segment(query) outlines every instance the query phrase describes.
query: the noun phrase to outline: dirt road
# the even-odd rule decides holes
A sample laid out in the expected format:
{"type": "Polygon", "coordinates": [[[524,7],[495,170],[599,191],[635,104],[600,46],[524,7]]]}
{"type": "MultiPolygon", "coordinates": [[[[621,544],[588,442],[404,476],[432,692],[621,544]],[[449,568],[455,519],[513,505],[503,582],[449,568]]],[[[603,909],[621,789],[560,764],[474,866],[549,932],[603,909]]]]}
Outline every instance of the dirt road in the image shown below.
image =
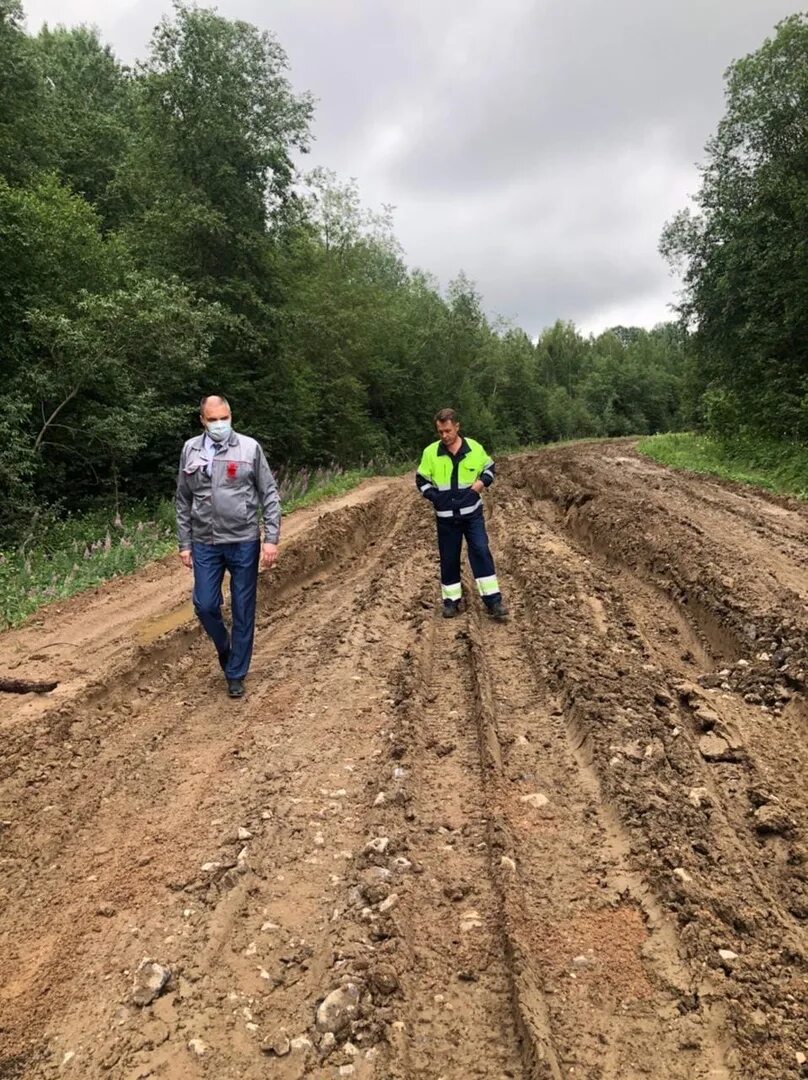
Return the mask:
{"type": "Polygon", "coordinates": [[[258,642],[246,700],[229,703],[209,647],[187,615],[188,582],[170,561],[53,610],[0,639],[0,674],[61,680],[49,697],[0,697],[0,1077],[276,1078],[604,1080],[783,1080],[808,1075],[806,724],[808,513],[805,507],[661,469],[619,443],[554,449],[505,461],[488,499],[490,532],[513,617],[505,626],[485,621],[476,602],[455,622],[439,618],[432,514],[406,480],[377,481],[326,508],[289,520],[280,569],[263,579],[258,642]]]}

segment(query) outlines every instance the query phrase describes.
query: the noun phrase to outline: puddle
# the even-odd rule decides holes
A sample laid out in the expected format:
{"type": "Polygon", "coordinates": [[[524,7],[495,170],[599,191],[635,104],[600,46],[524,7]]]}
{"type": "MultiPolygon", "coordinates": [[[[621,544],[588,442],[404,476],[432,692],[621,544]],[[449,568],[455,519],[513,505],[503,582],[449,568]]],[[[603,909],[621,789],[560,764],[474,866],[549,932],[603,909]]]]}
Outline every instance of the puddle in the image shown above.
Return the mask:
{"type": "Polygon", "coordinates": [[[192,620],[194,616],[193,604],[189,601],[172,611],[146,620],[137,625],[135,634],[138,645],[148,645],[160,637],[192,620]]]}

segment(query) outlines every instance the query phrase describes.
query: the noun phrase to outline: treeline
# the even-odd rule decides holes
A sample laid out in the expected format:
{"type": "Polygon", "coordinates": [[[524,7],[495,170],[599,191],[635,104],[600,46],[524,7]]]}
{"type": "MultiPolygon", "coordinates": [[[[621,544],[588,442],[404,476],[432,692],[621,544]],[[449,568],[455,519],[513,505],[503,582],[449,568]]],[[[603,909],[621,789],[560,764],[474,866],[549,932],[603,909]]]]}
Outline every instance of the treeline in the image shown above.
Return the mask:
{"type": "Polygon", "coordinates": [[[147,59],[128,70],[87,27],[26,33],[18,0],[0,0],[0,345],[5,407],[0,412],[0,545],[18,540],[44,508],[77,509],[114,497],[143,498],[169,491],[180,441],[196,429],[194,402],[203,391],[222,391],[233,401],[237,426],[263,440],[274,465],[348,464],[413,457],[430,434],[430,416],[446,403],[461,408],[469,428],[495,448],[577,435],[609,435],[675,429],[682,423],[680,403],[685,347],[683,332],[668,324],[651,331],[617,328],[596,338],[583,338],[571,324],[557,323],[534,344],[521,330],[490,324],[473,285],[460,274],[444,294],[427,275],[406,268],[388,215],[363,211],[355,188],[320,169],[301,179],[294,164],[309,147],[312,100],[291,87],[285,54],[272,36],[208,10],[180,6],[155,29],[147,59]]]}
{"type": "Polygon", "coordinates": [[[682,317],[694,330],[686,377],[686,393],[697,422],[715,435],[752,440],[784,440],[802,445],[808,442],[808,121],[808,15],[800,14],[785,19],[758,51],[731,65],[726,76],[726,113],[709,142],[695,212],[683,211],[664,230],[661,252],[686,273],[682,317]]]}

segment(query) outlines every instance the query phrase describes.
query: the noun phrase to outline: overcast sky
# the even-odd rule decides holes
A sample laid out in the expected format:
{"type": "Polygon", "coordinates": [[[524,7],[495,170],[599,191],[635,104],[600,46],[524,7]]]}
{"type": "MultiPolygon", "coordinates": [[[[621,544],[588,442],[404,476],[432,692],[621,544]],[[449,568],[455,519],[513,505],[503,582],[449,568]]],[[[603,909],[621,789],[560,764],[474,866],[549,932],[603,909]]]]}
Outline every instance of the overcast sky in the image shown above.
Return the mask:
{"type": "MultiPolygon", "coordinates": [[[[791,0],[484,0],[221,0],[217,10],[274,32],[290,58],[292,84],[318,98],[311,162],[357,178],[365,205],[394,204],[397,233],[410,265],[430,271],[445,285],[461,268],[478,284],[488,311],[514,320],[533,336],[557,318],[571,319],[589,333],[618,323],[649,326],[668,317],[677,285],[656,250],[661,227],[699,185],[696,164],[723,111],[723,74],[730,61],[757,48],[779,20],[798,9],[791,0]]],[[[171,5],[165,0],[30,0],[25,5],[31,32],[43,22],[93,23],[126,63],[145,55],[152,28],[171,5]]]]}

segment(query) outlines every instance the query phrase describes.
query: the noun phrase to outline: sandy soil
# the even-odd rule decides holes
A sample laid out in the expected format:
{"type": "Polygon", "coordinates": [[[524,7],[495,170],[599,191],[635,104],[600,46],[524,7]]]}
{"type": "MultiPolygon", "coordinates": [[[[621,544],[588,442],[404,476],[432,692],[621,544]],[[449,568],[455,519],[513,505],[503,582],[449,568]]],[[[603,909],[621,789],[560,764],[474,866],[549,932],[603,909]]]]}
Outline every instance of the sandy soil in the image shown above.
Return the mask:
{"type": "Polygon", "coordinates": [[[668,471],[637,456],[628,444],[586,444],[510,458],[488,496],[489,528],[512,617],[492,625],[473,598],[460,620],[440,619],[432,513],[406,479],[373,481],[344,498],[289,518],[278,569],[262,578],[257,648],[245,700],[229,702],[211,649],[190,616],[188,579],[172,559],[55,608],[0,637],[0,674],[60,681],[52,694],[0,697],[0,1077],[231,1078],[423,1080],[514,1077],[547,1080],[788,1080],[808,1074],[806,721],[808,509],[748,490],[668,471]]]}

